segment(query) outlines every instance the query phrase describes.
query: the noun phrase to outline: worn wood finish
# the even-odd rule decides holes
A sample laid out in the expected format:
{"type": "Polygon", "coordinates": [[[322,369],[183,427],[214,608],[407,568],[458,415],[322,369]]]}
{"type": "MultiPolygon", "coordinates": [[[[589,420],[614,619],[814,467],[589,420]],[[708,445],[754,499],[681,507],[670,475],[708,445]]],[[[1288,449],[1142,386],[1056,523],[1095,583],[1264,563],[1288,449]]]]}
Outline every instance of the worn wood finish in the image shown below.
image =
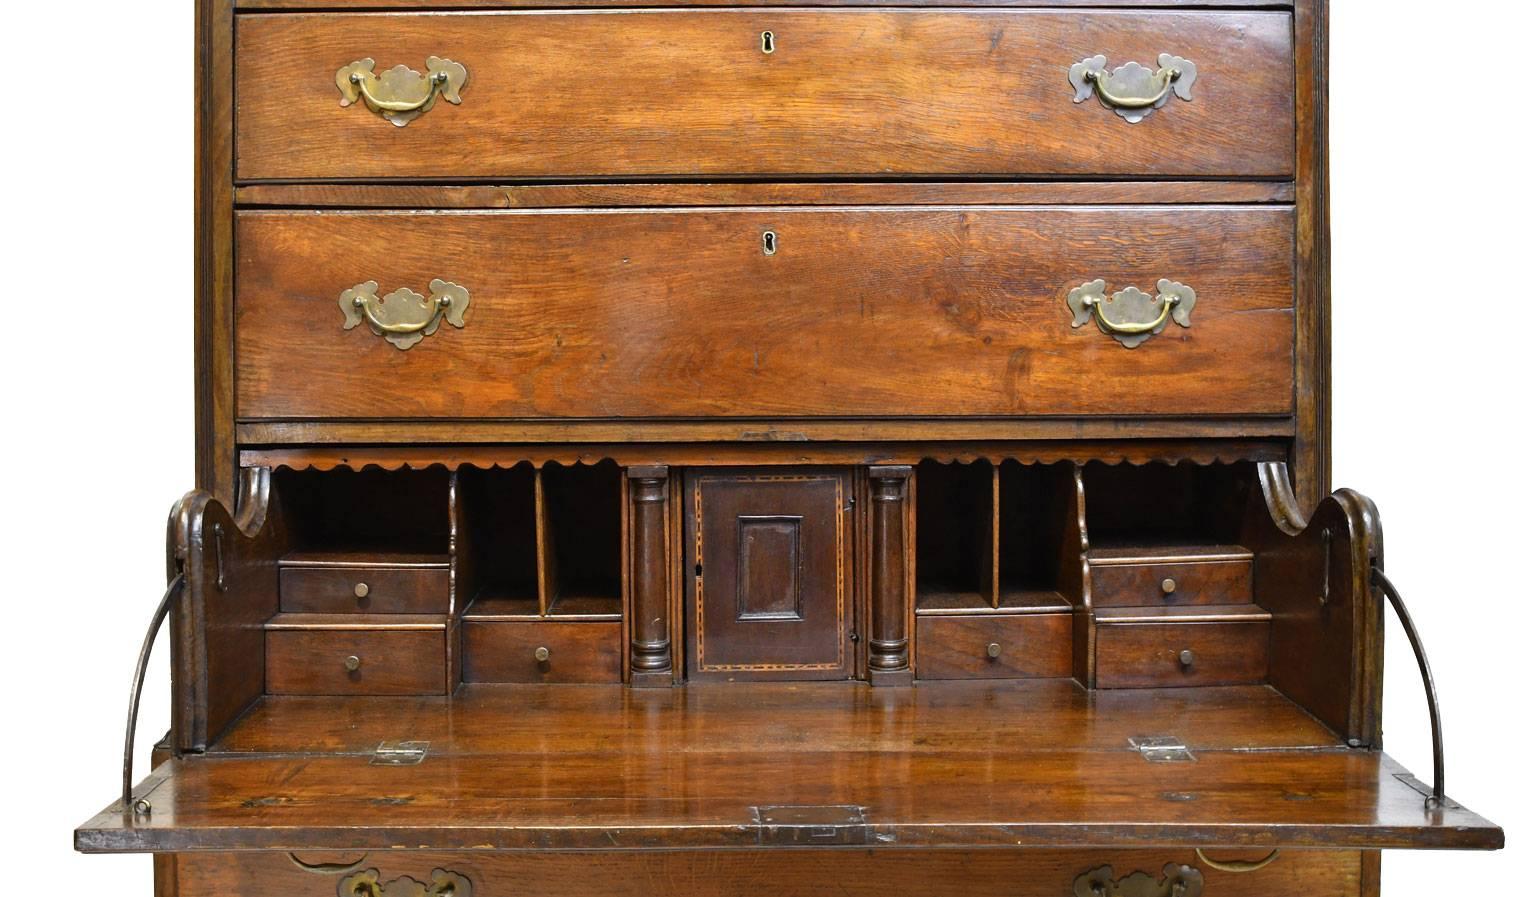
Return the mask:
{"type": "MultiPolygon", "coordinates": [[[[883,848],[1013,846],[1144,847],[1174,844],[1225,847],[1495,847],[1503,833],[1464,809],[1425,810],[1422,792],[1397,777],[1403,769],[1379,752],[1339,749],[1201,750],[1195,764],[1150,764],[1125,742],[1127,735],[1166,732],[1198,741],[1211,735],[1179,712],[1190,691],[1144,693],[1119,704],[1108,693],[1090,697],[1070,683],[927,684],[908,689],[875,689],[853,682],[705,686],[670,691],[622,690],[615,686],[498,686],[497,703],[516,725],[488,729],[464,718],[419,766],[369,766],[365,756],[335,754],[210,755],[165,763],[141,788],[156,804],[152,819],[128,820],[116,806],[80,829],[76,845],[85,850],[386,849],[403,843],[438,850],[754,847],[761,837],[751,807],[840,804],[865,806],[873,845],[883,848]],[[1077,710],[1042,717],[1030,697],[1054,694],[1077,710]],[[1142,731],[1130,733],[1114,706],[1140,708],[1142,731]],[[489,753],[463,754],[458,735],[498,745],[489,753]],[[1105,750],[1075,750],[1065,746],[1085,737],[1103,740],[1105,750]],[[589,750],[558,750],[560,742],[593,745],[589,750]],[[520,741],[540,745],[535,750],[505,750],[520,741]],[[718,725],[708,706],[727,707],[718,725]],[[988,707],[986,726],[975,724],[981,706],[988,707]],[[572,715],[549,709],[569,700],[572,715]]],[[[383,727],[399,734],[407,723],[373,698],[329,703],[325,728],[353,741],[383,727]],[[341,725],[345,718],[370,720],[362,731],[341,725]]],[[[1261,724],[1239,729],[1219,723],[1212,727],[1248,744],[1275,737],[1261,724]]],[[[1255,718],[1243,696],[1264,694],[1250,688],[1208,709],[1255,718]]],[[[429,701],[443,726],[465,711],[463,699],[429,701]]],[[[1319,728],[1292,707],[1279,717],[1283,726],[1319,728]]],[[[252,735],[292,742],[303,735],[290,731],[252,735]]],[[[413,738],[431,738],[430,726],[410,730],[413,738]]]]}
{"type": "Polygon", "coordinates": [[[280,610],[286,613],[369,613],[446,614],[449,609],[449,570],[445,557],[440,567],[394,568],[379,566],[299,566],[285,564],[280,567],[280,610]]]}
{"type": "Polygon", "coordinates": [[[211,749],[210,753],[365,754],[402,731],[439,744],[437,753],[470,756],[540,752],[586,754],[632,748],[663,754],[686,754],[707,746],[725,752],[744,750],[845,753],[862,750],[889,753],[969,752],[984,740],[1016,756],[1054,750],[1097,752],[1126,751],[1128,737],[1172,729],[1193,751],[1339,748],[1339,737],[1270,687],[1256,686],[1090,692],[1068,678],[1011,681],[921,683],[910,689],[871,689],[859,683],[695,683],[685,688],[652,691],[593,686],[554,689],[514,685],[466,685],[450,697],[387,697],[339,700],[323,697],[266,697],[211,749]],[[970,724],[979,705],[995,708],[983,728],[970,724]],[[668,725],[641,725],[645,719],[666,720],[668,725]]]}
{"type": "Polygon", "coordinates": [[[1135,688],[1263,683],[1269,670],[1269,622],[1115,622],[1109,625],[1102,610],[1096,622],[1096,685],[1100,688],[1135,688]],[[1180,656],[1185,650],[1192,653],[1192,662],[1185,665],[1180,656]]]}
{"type": "Polygon", "coordinates": [[[853,485],[849,470],[798,469],[763,471],[728,470],[690,473],[685,480],[687,515],[684,536],[692,583],[686,616],[689,679],[846,679],[853,674],[854,591],[853,582],[854,533],[849,514],[853,485]]]}
{"type": "Polygon", "coordinates": [[[1291,213],[1264,207],[1050,208],[976,210],[778,210],[609,214],[473,213],[437,215],[245,213],[240,217],[239,392],[242,418],[357,418],[795,416],[1290,414],[1292,404],[1291,213]],[[467,285],[473,300],[465,329],[446,327],[406,352],[361,329],[343,333],[335,296],[363,279],[421,290],[437,276],[467,285]],[[1166,276],[1198,286],[1193,328],[1173,327],[1132,351],[1089,326],[1073,330],[1066,292],[1097,276],[1151,290],[1166,276]],[[777,232],[777,254],[764,255],[761,235],[777,232]],[[1145,248],[1128,256],[1126,238],[1145,248]]]}
{"type": "Polygon", "coordinates": [[[268,693],[280,695],[391,695],[442,694],[445,690],[444,659],[446,655],[444,628],[440,618],[434,628],[414,629],[342,628],[343,622],[324,629],[272,629],[266,633],[266,686],[268,693]],[[362,664],[355,670],[347,670],[347,658],[356,656],[362,664]]]}
{"type": "Polygon", "coordinates": [[[1236,560],[1139,561],[1131,563],[1091,563],[1096,607],[1134,606],[1149,607],[1191,605],[1224,605],[1252,603],[1252,561],[1250,557],[1236,560]],[[1171,591],[1164,588],[1170,581],[1173,587],[1171,591]]]}
{"type": "Polygon", "coordinates": [[[244,18],[237,34],[236,125],[238,179],[547,178],[688,176],[1110,175],[1284,178],[1293,174],[1295,113],[1290,16],[1272,12],[873,10],[725,9],[462,15],[264,15],[244,18]],[[452,57],[471,71],[461,106],[442,103],[401,129],[360,108],[339,108],[336,69],[363,55],[420,69],[429,55],[452,57]],[[1199,64],[1194,102],[1174,101],[1134,127],[1095,103],[1075,104],[1067,68],[1096,52],[1149,65],[1170,51],[1199,64]],[[777,35],[774,53],[762,52],[763,31],[777,35]]]}
{"type": "MultiPolygon", "coordinates": [[[[974,897],[1060,897],[1071,893],[1074,880],[1085,871],[1109,864],[1122,876],[1138,870],[1157,877],[1169,862],[1202,869],[1205,897],[1362,897],[1360,853],[1352,851],[1314,851],[1287,853],[1266,869],[1247,876],[1203,868],[1192,850],[1185,848],[1135,851],[1009,850],[923,852],[860,850],[782,852],[744,851],[712,855],[693,853],[592,854],[588,853],[464,854],[397,851],[367,854],[364,867],[379,869],[384,882],[404,875],[427,881],[433,868],[449,868],[470,878],[477,894],[531,893],[553,897],[583,897],[595,893],[623,897],[653,897],[657,882],[666,882],[667,892],[705,897],[731,897],[768,890],[776,897],[823,897],[831,886],[848,897],[930,897],[937,894],[965,894],[974,897]]],[[[179,858],[177,871],[189,894],[239,894],[243,897],[290,897],[295,894],[330,893],[340,875],[321,877],[298,868],[284,854],[198,854],[179,858]]],[[[353,862],[355,854],[304,856],[305,862],[353,862]]],[[[1255,857],[1257,851],[1215,854],[1223,859],[1255,857]]]]}
{"type": "Polygon", "coordinates": [[[1069,611],[1048,614],[922,617],[917,622],[918,676],[923,679],[991,679],[1069,677],[1073,676],[1072,616],[1069,611]],[[989,646],[996,644],[999,652],[995,658],[990,655],[989,646]]]}
{"type": "Polygon", "coordinates": [[[1297,198],[1291,181],[1043,181],[1037,182],[887,181],[883,182],[723,183],[436,185],[329,183],[255,183],[236,188],[236,201],[244,208],[506,209],[592,207],[716,207],[750,205],[770,206],[1097,204],[1120,203],[1178,204],[1291,204],[1297,198]]]}
{"type": "Polygon", "coordinates": [[[512,622],[466,621],[463,625],[464,682],[547,683],[616,683],[620,681],[624,648],[622,626],[619,622],[512,622]],[[541,648],[548,652],[546,659],[541,661],[537,652],[541,648]]]}

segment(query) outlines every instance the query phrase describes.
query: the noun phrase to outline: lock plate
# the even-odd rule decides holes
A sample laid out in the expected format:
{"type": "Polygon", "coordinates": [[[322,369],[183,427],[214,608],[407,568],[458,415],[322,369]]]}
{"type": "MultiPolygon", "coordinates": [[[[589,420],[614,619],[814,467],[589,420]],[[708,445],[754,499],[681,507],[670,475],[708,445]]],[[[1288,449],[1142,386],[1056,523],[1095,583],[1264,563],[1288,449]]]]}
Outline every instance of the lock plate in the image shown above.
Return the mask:
{"type": "Polygon", "coordinates": [[[1142,754],[1144,759],[1153,763],[1170,763],[1195,762],[1195,756],[1183,743],[1182,739],[1167,735],[1156,736],[1134,736],[1129,739],[1131,746],[1142,754]]]}
{"type": "Polygon", "coordinates": [[[835,846],[864,845],[870,842],[869,825],[862,807],[845,805],[817,806],[762,806],[750,808],[757,830],[759,844],[765,846],[835,846]]]}
{"type": "Polygon", "coordinates": [[[425,759],[430,745],[429,741],[399,741],[397,742],[382,742],[375,751],[370,761],[370,765],[389,765],[400,766],[420,764],[425,759]]]}

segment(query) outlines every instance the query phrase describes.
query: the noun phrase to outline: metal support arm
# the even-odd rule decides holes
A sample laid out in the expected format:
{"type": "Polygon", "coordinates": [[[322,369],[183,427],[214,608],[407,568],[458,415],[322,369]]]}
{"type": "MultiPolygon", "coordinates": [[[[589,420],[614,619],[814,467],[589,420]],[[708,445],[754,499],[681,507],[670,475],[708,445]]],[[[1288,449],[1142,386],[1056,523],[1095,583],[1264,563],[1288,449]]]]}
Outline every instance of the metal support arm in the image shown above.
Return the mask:
{"type": "Polygon", "coordinates": [[[1371,580],[1373,585],[1381,589],[1391,604],[1405,632],[1416,657],[1425,689],[1430,719],[1433,753],[1433,796],[1426,800],[1429,806],[1444,806],[1446,802],[1443,741],[1440,710],[1436,688],[1425,650],[1416,627],[1399,593],[1381,568],[1373,566],[1371,570],[1371,580]]]}
{"type": "MultiPolygon", "coordinates": [[[[141,647],[131,687],[123,759],[123,785],[122,796],[124,808],[139,813],[139,808],[135,807],[132,793],[133,781],[133,759],[140,702],[148,665],[154,644],[173,603],[180,593],[185,583],[184,573],[177,573],[168,586],[152,620],[141,647]]],[[[147,812],[147,805],[142,809],[147,812]]]]}

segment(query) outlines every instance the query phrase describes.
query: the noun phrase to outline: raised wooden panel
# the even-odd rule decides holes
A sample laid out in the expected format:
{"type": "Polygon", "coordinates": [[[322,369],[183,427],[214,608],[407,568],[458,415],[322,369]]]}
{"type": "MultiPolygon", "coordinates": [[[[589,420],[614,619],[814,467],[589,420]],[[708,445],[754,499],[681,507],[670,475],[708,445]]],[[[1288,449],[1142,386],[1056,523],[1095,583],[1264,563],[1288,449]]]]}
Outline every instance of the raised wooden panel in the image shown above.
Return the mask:
{"type": "Polygon", "coordinates": [[[854,491],[848,471],[793,470],[692,472],[685,483],[689,511],[685,540],[692,568],[688,640],[691,678],[764,678],[841,679],[852,675],[853,541],[846,511],[854,491]]]}
{"type": "Polygon", "coordinates": [[[992,175],[1291,176],[1295,161],[1290,15],[1274,12],[959,10],[743,10],[737,9],[441,15],[277,14],[242,18],[237,34],[236,127],[238,177],[242,180],[640,176],[992,175]],[[429,56],[449,57],[470,71],[460,106],[443,101],[405,127],[396,127],[360,106],[341,108],[337,69],[363,57],[376,58],[378,71],[401,64],[423,72],[429,56]],[[1094,54],[1155,67],[1164,52],[1186,57],[1199,66],[1191,102],[1175,99],[1135,126],[1093,101],[1075,104],[1067,69],[1094,54]],[[763,52],[764,32],[775,34],[774,52],[763,52]]]}
{"type": "Polygon", "coordinates": [[[972,209],[740,209],[704,211],[426,214],[252,212],[240,218],[237,356],[240,415],[245,419],[610,418],[797,416],[878,417],[1028,415],[1289,415],[1293,407],[1292,211],[1286,207],[1019,207],[972,209]],[[464,329],[446,326],[404,352],[360,326],[345,332],[337,297],[358,282],[424,291],[435,277],[453,280],[471,291],[464,329]],[[1137,348],[1129,350],[1091,325],[1073,329],[1067,293],[1095,278],[1152,291],[1161,277],[1178,279],[1199,291],[1190,329],[1174,325],[1137,348]],[[764,255],[765,231],[776,233],[775,255],[764,255]]]}

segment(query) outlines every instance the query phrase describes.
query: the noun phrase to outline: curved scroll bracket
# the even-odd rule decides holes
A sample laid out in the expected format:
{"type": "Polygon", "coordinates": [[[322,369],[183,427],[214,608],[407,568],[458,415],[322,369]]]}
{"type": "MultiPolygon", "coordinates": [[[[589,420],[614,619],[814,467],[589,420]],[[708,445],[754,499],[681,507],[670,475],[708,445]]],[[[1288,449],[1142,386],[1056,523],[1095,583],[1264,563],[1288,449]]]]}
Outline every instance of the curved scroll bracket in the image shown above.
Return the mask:
{"type": "Polygon", "coordinates": [[[1176,863],[1169,863],[1163,868],[1161,880],[1139,870],[1116,880],[1113,867],[1105,866],[1083,873],[1074,882],[1073,897],[1199,897],[1203,893],[1204,881],[1202,873],[1193,867],[1176,863]]]}
{"type": "Polygon", "coordinates": [[[1069,80],[1075,91],[1074,102],[1081,103],[1096,95],[1102,104],[1130,123],[1140,122],[1153,111],[1163,107],[1172,95],[1186,101],[1193,101],[1192,88],[1198,76],[1197,66],[1188,59],[1165,53],[1158,57],[1158,68],[1154,70],[1135,62],[1129,62],[1111,71],[1107,69],[1108,59],[1103,55],[1090,56],[1069,68],[1069,80]]]}
{"type": "Polygon", "coordinates": [[[470,299],[468,290],[456,284],[435,278],[430,284],[431,296],[425,297],[409,289],[403,288],[382,297],[378,295],[379,283],[371,281],[357,285],[341,293],[338,303],[344,315],[343,330],[350,330],[366,321],[373,332],[401,350],[408,350],[426,337],[435,333],[443,319],[457,328],[463,328],[470,299]]]}
{"type": "Polygon", "coordinates": [[[1106,296],[1106,280],[1098,279],[1071,290],[1067,298],[1067,305],[1073,316],[1073,329],[1095,320],[1101,330],[1128,348],[1134,348],[1163,331],[1170,320],[1186,328],[1193,326],[1191,318],[1197,299],[1195,291],[1184,284],[1166,279],[1158,280],[1158,294],[1154,297],[1135,287],[1129,287],[1110,296],[1106,296]]]}
{"type": "Polygon", "coordinates": [[[449,59],[433,56],[427,59],[427,73],[421,74],[401,64],[376,75],[374,59],[364,58],[342,67],[336,74],[336,86],[342,95],[341,106],[346,107],[361,102],[372,111],[398,127],[403,127],[432,108],[439,96],[451,104],[461,104],[461,92],[467,83],[468,73],[464,66],[449,59]]]}

